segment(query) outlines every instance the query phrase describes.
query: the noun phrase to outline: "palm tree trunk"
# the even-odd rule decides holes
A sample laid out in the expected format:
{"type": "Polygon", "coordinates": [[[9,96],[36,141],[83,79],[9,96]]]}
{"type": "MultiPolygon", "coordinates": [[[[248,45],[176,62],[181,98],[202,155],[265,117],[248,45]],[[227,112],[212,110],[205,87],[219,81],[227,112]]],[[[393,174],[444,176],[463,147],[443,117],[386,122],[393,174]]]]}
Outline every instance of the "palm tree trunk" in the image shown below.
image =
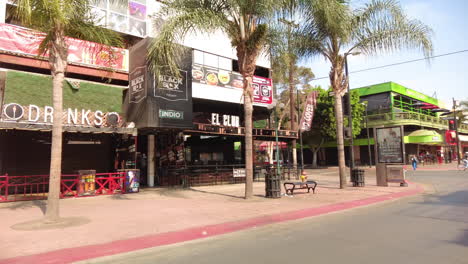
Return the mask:
{"type": "Polygon", "coordinates": [[[62,135],[63,89],[64,74],[67,66],[67,45],[66,45],[63,32],[57,32],[50,49],[49,63],[51,68],[51,72],[53,79],[53,105],[54,111],[53,116],[52,137],[50,170],[49,189],[47,207],[44,220],[49,223],[56,222],[60,220],[59,205],[61,177],[62,140],[62,135]]]}
{"type": "Polygon", "coordinates": [[[318,150],[321,148],[312,148],[313,156],[312,166],[313,168],[317,168],[317,156],[318,150]]]}
{"type": "Polygon", "coordinates": [[[246,174],[245,199],[253,198],[253,150],[252,127],[253,105],[253,99],[251,91],[252,76],[245,76],[244,79],[244,90],[243,94],[244,100],[244,112],[245,134],[245,164],[246,174]]]}
{"type": "Polygon", "coordinates": [[[335,92],[335,115],[337,127],[336,131],[337,137],[338,164],[339,168],[340,188],[343,189],[345,188],[347,183],[346,180],[345,163],[344,146],[343,123],[342,101],[342,97],[340,93],[335,92]]]}

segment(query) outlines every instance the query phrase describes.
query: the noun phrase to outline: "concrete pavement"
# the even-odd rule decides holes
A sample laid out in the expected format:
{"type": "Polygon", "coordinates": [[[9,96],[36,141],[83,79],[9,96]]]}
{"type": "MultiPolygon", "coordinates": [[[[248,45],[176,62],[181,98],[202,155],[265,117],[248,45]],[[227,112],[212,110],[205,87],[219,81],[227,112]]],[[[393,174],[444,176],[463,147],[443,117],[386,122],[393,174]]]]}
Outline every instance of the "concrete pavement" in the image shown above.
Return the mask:
{"type": "Polygon", "coordinates": [[[423,191],[417,186],[401,187],[397,184],[393,184],[389,187],[376,187],[373,169],[366,172],[366,188],[349,188],[342,190],[338,188],[337,168],[308,171],[311,178],[319,182],[315,195],[299,191],[295,196],[278,199],[264,199],[264,183],[254,183],[254,198],[250,200],[243,200],[244,184],[208,186],[185,189],[165,188],[145,189],[136,194],[69,199],[61,200],[61,216],[66,217],[83,217],[89,220],[89,224],[56,230],[19,231],[9,228],[15,224],[41,218],[45,208],[45,201],[23,202],[0,204],[0,216],[2,220],[0,227],[0,263],[29,263],[34,262],[63,263],[119,253],[164,244],[168,244],[220,234],[268,224],[317,215],[371,204],[417,193],[423,191]]]}
{"type": "Polygon", "coordinates": [[[313,263],[380,264],[408,263],[415,264],[464,264],[468,263],[468,175],[452,171],[445,172],[433,171],[417,171],[410,179],[432,187],[423,194],[376,206],[334,214],[276,224],[183,244],[152,248],[80,262],[85,263],[114,264],[125,263],[144,264],[148,263],[169,264],[189,263],[194,264],[219,263],[227,264],[248,263],[280,263],[309,262],[313,263]]]}

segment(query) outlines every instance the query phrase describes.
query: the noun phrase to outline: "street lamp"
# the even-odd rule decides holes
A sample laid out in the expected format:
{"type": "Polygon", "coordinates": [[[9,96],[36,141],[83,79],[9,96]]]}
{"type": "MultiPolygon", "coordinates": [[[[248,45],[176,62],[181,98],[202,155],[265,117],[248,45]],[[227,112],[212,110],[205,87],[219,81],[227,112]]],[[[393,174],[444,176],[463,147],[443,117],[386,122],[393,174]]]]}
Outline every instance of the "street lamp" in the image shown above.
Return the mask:
{"type": "MultiPolygon", "coordinates": [[[[279,178],[280,174],[279,155],[279,151],[278,132],[278,119],[277,114],[275,108],[277,104],[277,103],[276,99],[272,104],[267,107],[269,110],[273,110],[274,112],[274,119],[275,133],[276,151],[276,161],[277,165],[276,167],[277,175],[279,178]]],[[[284,106],[284,104],[283,103],[278,104],[281,110],[284,106]]]]}
{"type": "Polygon", "coordinates": [[[366,130],[368,146],[368,150],[369,164],[370,169],[372,166],[372,159],[370,143],[369,125],[368,124],[368,102],[367,102],[360,103],[364,105],[365,105],[366,109],[365,111],[366,115],[366,130]]]}
{"type": "Polygon", "coordinates": [[[352,173],[353,168],[354,170],[354,149],[353,151],[354,143],[353,136],[352,121],[352,117],[351,96],[350,92],[349,75],[347,59],[347,56],[350,55],[354,56],[360,54],[360,52],[348,52],[344,54],[345,72],[347,80],[347,84],[348,102],[348,123],[350,138],[350,176],[352,173]]]}

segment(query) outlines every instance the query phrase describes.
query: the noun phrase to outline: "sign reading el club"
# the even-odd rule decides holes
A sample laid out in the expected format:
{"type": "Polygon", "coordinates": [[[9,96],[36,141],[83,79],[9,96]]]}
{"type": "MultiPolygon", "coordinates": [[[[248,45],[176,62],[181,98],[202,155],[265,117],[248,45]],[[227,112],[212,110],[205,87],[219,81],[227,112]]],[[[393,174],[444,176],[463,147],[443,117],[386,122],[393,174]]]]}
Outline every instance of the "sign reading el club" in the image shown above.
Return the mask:
{"type": "Polygon", "coordinates": [[[222,115],[220,118],[220,115],[216,113],[212,113],[211,116],[211,124],[214,125],[219,125],[230,127],[239,127],[239,118],[238,116],[228,115],[222,115]]]}
{"type": "MultiPolygon", "coordinates": [[[[53,123],[53,119],[54,109],[50,106],[41,107],[34,105],[25,106],[15,103],[10,103],[5,105],[4,106],[0,120],[6,122],[11,122],[35,124],[50,125],[53,123]]],[[[117,126],[121,124],[121,119],[118,113],[114,112],[105,113],[99,110],[94,111],[82,109],[81,110],[68,108],[63,113],[63,124],[70,126],[95,127],[102,127],[117,126]]]]}

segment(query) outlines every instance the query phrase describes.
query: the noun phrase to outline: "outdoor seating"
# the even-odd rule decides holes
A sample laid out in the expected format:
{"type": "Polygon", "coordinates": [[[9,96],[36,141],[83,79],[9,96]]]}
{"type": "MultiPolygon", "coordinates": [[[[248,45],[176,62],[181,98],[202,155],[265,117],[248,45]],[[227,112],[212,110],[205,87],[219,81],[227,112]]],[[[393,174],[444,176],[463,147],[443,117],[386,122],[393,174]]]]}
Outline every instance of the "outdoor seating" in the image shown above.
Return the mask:
{"type": "Polygon", "coordinates": [[[317,185],[317,182],[312,180],[308,180],[304,182],[284,182],[284,188],[286,192],[286,194],[290,193],[292,196],[294,192],[294,190],[299,189],[307,189],[307,192],[310,193],[310,189],[312,189],[313,193],[315,193],[315,189],[317,185]]]}

